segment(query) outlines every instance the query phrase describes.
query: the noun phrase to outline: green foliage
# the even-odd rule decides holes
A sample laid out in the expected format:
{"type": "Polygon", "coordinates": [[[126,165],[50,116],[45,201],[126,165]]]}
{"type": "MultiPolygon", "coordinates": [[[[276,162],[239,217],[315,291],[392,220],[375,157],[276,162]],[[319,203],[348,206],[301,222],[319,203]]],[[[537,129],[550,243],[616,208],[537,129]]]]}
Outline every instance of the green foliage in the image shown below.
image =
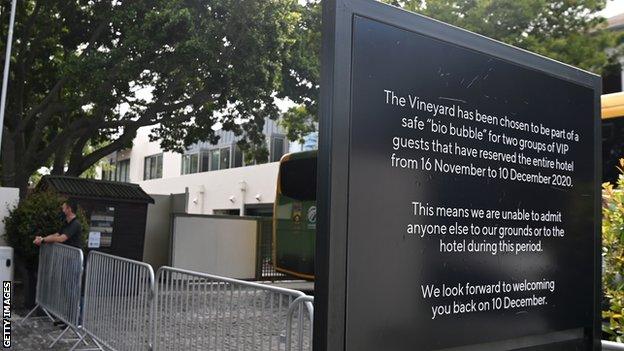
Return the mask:
{"type": "Polygon", "coordinates": [[[312,119],[308,108],[304,105],[298,105],[285,112],[279,122],[282,127],[287,131],[287,138],[292,141],[296,140],[303,142],[303,137],[312,132],[316,131],[316,125],[313,118],[312,119]]]}
{"type": "Polygon", "coordinates": [[[279,97],[287,97],[299,105],[292,108],[282,116],[281,123],[288,131],[288,139],[292,141],[301,140],[308,133],[316,130],[316,124],[318,120],[318,98],[320,91],[320,79],[321,27],[322,9],[321,2],[317,0],[309,0],[297,6],[295,11],[297,14],[296,29],[293,33],[294,40],[288,52],[283,65],[283,80],[279,97]]]}
{"type": "MultiPolygon", "coordinates": [[[[282,65],[290,51],[299,17],[297,0],[147,0],[125,1],[95,0],[19,0],[16,20],[14,49],[2,152],[3,185],[24,188],[28,178],[42,166],[53,167],[53,173],[79,176],[102,158],[115,151],[131,146],[138,128],[151,126],[151,138],[160,142],[166,151],[183,151],[186,147],[199,141],[219,141],[212,127],[218,122],[224,128],[244,137],[240,145],[243,149],[264,155],[262,148],[253,146],[264,144],[263,126],[265,117],[277,118],[279,112],[273,98],[282,85],[282,65]]],[[[6,37],[10,0],[0,0],[0,37],[6,37]]]]}
{"type": "MultiPolygon", "coordinates": [[[[9,246],[13,247],[16,253],[23,261],[30,270],[36,268],[38,255],[38,247],[33,244],[34,237],[38,235],[43,236],[58,232],[62,225],[64,220],[61,216],[61,205],[66,199],[54,192],[36,192],[29,195],[14,208],[10,212],[8,216],[4,219],[5,229],[4,238],[9,246]]],[[[79,209],[77,214],[77,218],[80,222],[83,229],[83,241],[86,241],[86,228],[88,228],[88,223],[83,211],[79,209]]]]}
{"type": "MultiPolygon", "coordinates": [[[[613,62],[612,57],[619,54],[623,34],[607,30],[605,20],[596,14],[606,6],[606,0],[393,0],[382,0],[382,1],[483,35],[545,56],[571,65],[600,74],[613,62]]],[[[290,71],[297,84],[284,84],[287,91],[284,95],[289,96],[308,110],[307,114],[312,121],[316,121],[318,88],[320,79],[319,58],[320,28],[313,23],[320,23],[320,7],[316,1],[309,1],[299,10],[302,14],[299,24],[293,53],[289,56],[293,61],[286,61],[285,68],[290,71]],[[301,52],[305,52],[308,47],[306,54],[297,56],[301,52]]],[[[312,122],[304,122],[301,117],[306,114],[293,109],[285,117],[288,126],[294,129],[288,133],[291,140],[300,139],[307,131],[312,122]]]]}
{"type": "Polygon", "coordinates": [[[607,30],[605,20],[596,14],[606,6],[606,0],[430,0],[387,0],[392,4],[401,6],[405,8],[512,45],[529,50],[568,64],[600,74],[608,63],[607,48],[615,48],[621,35],[607,30]]]}
{"type": "Polygon", "coordinates": [[[619,168],[621,173],[615,186],[610,183],[603,183],[602,235],[603,247],[603,271],[602,280],[604,297],[608,302],[608,307],[602,312],[603,320],[603,330],[611,340],[620,342],[624,341],[624,279],[622,275],[624,271],[624,172],[624,159],[621,159],[619,168]]]}
{"type": "MultiPolygon", "coordinates": [[[[96,179],[98,174],[98,168],[103,171],[110,172],[115,170],[115,166],[110,163],[109,159],[103,158],[85,170],[83,172],[80,176],[82,178],[96,179]]],[[[85,146],[83,153],[90,153],[97,149],[106,145],[108,143],[104,143],[94,146],[90,144],[85,146]]],[[[37,182],[33,182],[33,184],[38,184],[38,180],[37,182]]]]}
{"type": "MultiPolygon", "coordinates": [[[[79,176],[108,154],[130,146],[140,127],[152,127],[150,136],[167,151],[180,151],[199,141],[219,141],[213,129],[216,123],[244,138],[239,144],[247,153],[261,160],[267,156],[263,131],[264,117],[278,118],[274,97],[287,97],[298,105],[284,116],[291,140],[299,139],[316,126],[320,80],[321,5],[319,0],[147,0],[125,1],[95,0],[19,0],[18,4],[1,160],[2,185],[20,187],[24,196],[28,179],[42,167],[52,167],[52,173],[79,176]]],[[[618,35],[603,29],[605,21],[595,15],[605,4],[605,0],[384,0],[391,3],[594,72],[602,72],[609,58],[604,49],[617,47],[618,35]]],[[[10,0],[0,0],[0,37],[6,38],[10,0]]]]}

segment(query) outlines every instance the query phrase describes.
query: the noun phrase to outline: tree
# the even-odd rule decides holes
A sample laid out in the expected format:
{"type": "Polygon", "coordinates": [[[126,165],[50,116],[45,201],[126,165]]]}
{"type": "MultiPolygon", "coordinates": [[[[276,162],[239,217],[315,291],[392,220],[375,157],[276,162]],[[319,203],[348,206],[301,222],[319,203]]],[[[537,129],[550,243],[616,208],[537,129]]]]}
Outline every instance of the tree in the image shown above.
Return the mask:
{"type": "MultiPolygon", "coordinates": [[[[189,145],[201,140],[218,141],[212,126],[219,122],[223,128],[245,136],[240,146],[253,152],[262,153],[264,117],[276,118],[279,112],[273,100],[282,83],[282,64],[287,54],[297,19],[295,0],[148,0],[126,1],[96,0],[19,0],[18,5],[1,157],[2,185],[20,187],[24,196],[30,175],[43,166],[51,167],[53,174],[79,175],[111,152],[130,146],[139,127],[154,126],[150,138],[159,141],[165,150],[182,151],[189,145]]],[[[10,0],[0,0],[0,37],[6,38],[10,0]]]]}
{"type": "Polygon", "coordinates": [[[282,117],[282,123],[287,131],[289,140],[302,140],[305,135],[316,130],[320,81],[321,26],[322,8],[320,0],[309,0],[298,6],[295,12],[298,16],[293,36],[293,42],[282,66],[283,82],[279,96],[290,99],[298,105],[288,110],[282,117]]]}
{"type": "Polygon", "coordinates": [[[451,24],[554,59],[571,65],[600,74],[608,63],[607,49],[615,47],[617,35],[606,30],[605,19],[596,14],[606,6],[606,0],[440,0],[388,0],[388,2],[451,24]]]}
{"type": "MultiPolygon", "coordinates": [[[[9,214],[3,221],[5,225],[5,233],[2,234],[7,243],[14,248],[17,254],[28,269],[32,270],[36,269],[38,254],[39,250],[33,243],[35,236],[39,235],[43,236],[58,232],[64,222],[65,218],[60,216],[61,212],[61,205],[68,199],[56,193],[49,191],[34,192],[30,194],[14,208],[10,210],[9,214]]],[[[79,208],[76,213],[78,220],[83,228],[82,239],[83,245],[86,241],[87,218],[81,208],[79,208]]]]}
{"type": "MultiPolygon", "coordinates": [[[[383,0],[388,3],[483,35],[554,59],[581,68],[600,74],[611,63],[608,49],[615,49],[621,41],[621,35],[606,30],[605,19],[596,14],[606,6],[606,0],[383,0]]],[[[305,82],[310,84],[301,84],[296,88],[308,91],[291,93],[296,90],[291,87],[286,95],[313,98],[315,102],[307,102],[304,98],[295,102],[306,102],[301,106],[294,108],[285,115],[287,125],[293,129],[288,133],[293,139],[302,138],[313,124],[310,120],[316,121],[316,100],[320,77],[318,55],[313,60],[310,55],[304,60],[286,61],[286,69],[294,71],[300,82],[305,82]],[[302,106],[310,110],[306,113],[302,110],[302,106]]],[[[309,52],[319,54],[318,46],[309,42],[316,39],[316,33],[320,29],[312,24],[301,28],[295,45],[314,48],[309,52]]],[[[310,2],[305,5],[306,17],[319,22],[320,14],[317,2],[310,2]]],[[[612,51],[610,55],[615,55],[618,51],[612,51]]]]}
{"type": "Polygon", "coordinates": [[[624,159],[620,159],[618,168],[619,175],[615,184],[605,182],[602,187],[603,202],[602,213],[602,246],[603,272],[602,277],[603,299],[602,303],[603,309],[602,314],[603,320],[602,329],[606,336],[611,340],[620,342],[624,341],[624,322],[622,318],[624,307],[624,279],[622,275],[624,268],[624,233],[622,229],[624,225],[624,173],[624,159]]]}

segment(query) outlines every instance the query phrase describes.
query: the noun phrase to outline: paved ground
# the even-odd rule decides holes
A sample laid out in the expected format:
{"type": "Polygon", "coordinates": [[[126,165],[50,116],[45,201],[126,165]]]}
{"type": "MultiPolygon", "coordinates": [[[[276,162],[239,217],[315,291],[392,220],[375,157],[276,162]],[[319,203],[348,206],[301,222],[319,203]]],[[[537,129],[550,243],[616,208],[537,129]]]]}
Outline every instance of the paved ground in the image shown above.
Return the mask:
{"type": "MultiPolygon", "coordinates": [[[[285,322],[290,300],[286,296],[259,290],[230,290],[227,285],[214,289],[203,286],[189,287],[190,291],[183,294],[177,291],[160,292],[160,301],[157,307],[160,316],[167,316],[156,321],[157,335],[156,341],[161,350],[170,350],[176,348],[183,350],[204,350],[208,351],[245,350],[280,351],[285,349],[286,333],[285,322]]],[[[308,319],[303,317],[304,335],[293,331],[293,350],[298,350],[296,341],[302,336],[302,350],[310,350],[310,336],[307,332],[310,327],[308,319]]],[[[297,330],[298,318],[294,318],[293,330],[297,330]]]]}
{"type": "MultiPolygon", "coordinates": [[[[163,349],[172,350],[278,350],[284,350],[285,335],[281,332],[268,333],[263,337],[253,339],[251,332],[247,337],[235,336],[240,331],[235,327],[223,325],[219,327],[215,327],[214,331],[205,329],[213,329],[208,325],[200,326],[187,324],[188,322],[168,323],[168,326],[178,330],[175,336],[170,331],[166,333],[170,339],[162,344],[163,349]],[[204,336],[198,338],[198,333],[204,336]],[[215,345],[220,343],[220,347],[215,345]]],[[[70,331],[52,348],[47,347],[61,332],[60,328],[54,326],[47,317],[36,317],[28,319],[24,325],[19,325],[21,318],[16,318],[13,325],[12,334],[13,339],[12,350],[41,350],[64,351],[69,350],[76,340],[67,340],[76,336],[70,331]]],[[[309,342],[306,334],[305,349],[309,349],[309,342]]],[[[294,350],[297,343],[293,342],[294,350]]]]}
{"type": "MultiPolygon", "coordinates": [[[[157,307],[159,318],[156,322],[156,346],[158,350],[253,351],[285,351],[286,328],[285,323],[290,299],[286,296],[256,289],[237,290],[225,285],[210,286],[206,284],[189,287],[190,291],[183,292],[175,289],[162,293],[157,307]]],[[[96,297],[92,306],[99,311],[97,318],[88,318],[84,321],[89,325],[90,330],[120,349],[140,349],[150,333],[149,320],[141,321],[140,316],[146,315],[145,305],[139,302],[147,300],[138,295],[112,298],[108,296],[96,297]]],[[[69,350],[75,341],[61,340],[51,349],[46,348],[62,331],[46,317],[28,318],[25,324],[20,326],[21,318],[16,317],[13,324],[13,348],[17,350],[69,350]]],[[[302,350],[310,350],[310,322],[306,313],[302,318],[304,335],[293,332],[293,350],[298,350],[300,337],[302,350]]],[[[293,331],[299,325],[298,312],[295,312],[293,331]]],[[[75,334],[67,332],[64,338],[75,338],[75,334]]]]}
{"type": "Polygon", "coordinates": [[[30,318],[21,326],[22,317],[13,314],[12,335],[12,349],[17,350],[52,350],[54,351],[69,350],[75,341],[66,340],[69,338],[74,338],[76,335],[69,331],[64,336],[65,340],[61,339],[53,348],[47,348],[52,342],[61,332],[60,327],[55,327],[47,316],[30,318]]]}
{"type": "Polygon", "coordinates": [[[271,286],[275,286],[290,289],[301,291],[309,295],[314,295],[314,282],[296,280],[288,281],[289,280],[281,281],[277,280],[277,281],[262,282],[263,284],[271,286]]]}
{"type": "MultiPolygon", "coordinates": [[[[168,291],[162,289],[157,307],[159,317],[156,321],[156,346],[158,350],[255,351],[285,351],[286,315],[292,297],[260,290],[219,283],[198,284],[190,284],[180,291],[181,286],[169,286],[168,291]]],[[[140,349],[150,337],[151,330],[149,318],[142,320],[141,316],[147,316],[149,308],[145,303],[148,299],[141,295],[127,292],[125,296],[95,296],[90,304],[94,312],[85,321],[91,331],[121,349],[140,349]]],[[[21,317],[28,311],[13,311],[12,337],[14,350],[69,350],[75,342],[76,335],[70,331],[51,349],[46,348],[61,332],[60,328],[54,326],[47,316],[30,317],[23,325],[21,317]]],[[[305,313],[302,319],[304,335],[293,332],[293,350],[298,350],[299,339],[303,350],[311,350],[310,322],[305,313]]],[[[293,282],[279,282],[277,286],[292,288],[293,282]]],[[[299,326],[298,312],[295,312],[293,331],[299,326]]],[[[310,288],[309,283],[296,282],[299,288],[310,288]]]]}

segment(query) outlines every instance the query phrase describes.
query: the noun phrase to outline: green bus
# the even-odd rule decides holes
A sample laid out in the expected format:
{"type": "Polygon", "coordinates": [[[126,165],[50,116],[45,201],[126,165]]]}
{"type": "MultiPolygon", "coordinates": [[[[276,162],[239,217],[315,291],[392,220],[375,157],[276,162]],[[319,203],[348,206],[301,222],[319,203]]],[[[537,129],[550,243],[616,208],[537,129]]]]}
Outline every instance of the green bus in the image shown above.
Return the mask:
{"type": "Polygon", "coordinates": [[[285,154],[280,161],[273,215],[273,261],[276,270],[283,273],[308,280],[314,280],[314,266],[316,223],[316,194],[317,154],[316,150],[285,154]]]}

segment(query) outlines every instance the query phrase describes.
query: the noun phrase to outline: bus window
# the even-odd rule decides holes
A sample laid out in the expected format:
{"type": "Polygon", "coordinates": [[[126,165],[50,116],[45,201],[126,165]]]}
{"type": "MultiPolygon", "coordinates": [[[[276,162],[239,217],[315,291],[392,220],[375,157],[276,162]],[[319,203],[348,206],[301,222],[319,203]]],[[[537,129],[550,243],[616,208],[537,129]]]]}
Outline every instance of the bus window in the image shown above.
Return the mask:
{"type": "Polygon", "coordinates": [[[293,159],[281,163],[279,172],[280,176],[280,189],[281,195],[299,201],[314,201],[316,198],[316,171],[317,167],[316,158],[304,158],[302,159],[293,159]]]}

